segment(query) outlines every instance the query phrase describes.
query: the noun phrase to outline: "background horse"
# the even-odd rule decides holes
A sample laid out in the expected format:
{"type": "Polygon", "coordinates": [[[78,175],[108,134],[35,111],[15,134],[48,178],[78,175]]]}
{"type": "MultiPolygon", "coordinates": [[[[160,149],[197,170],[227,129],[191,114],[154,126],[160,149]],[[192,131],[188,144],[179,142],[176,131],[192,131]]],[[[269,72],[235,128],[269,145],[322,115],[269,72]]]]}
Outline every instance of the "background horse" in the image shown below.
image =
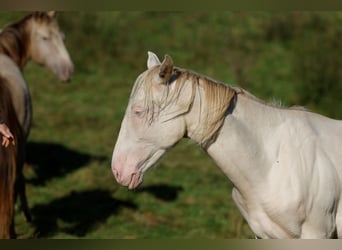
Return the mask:
{"type": "Polygon", "coordinates": [[[49,12],[36,12],[25,17],[21,20],[4,28],[0,34],[0,114],[12,132],[16,142],[15,147],[1,148],[0,155],[0,237],[3,238],[15,237],[14,222],[14,206],[17,194],[18,192],[26,219],[30,220],[25,193],[25,184],[22,169],[24,161],[24,153],[25,143],[30,130],[32,115],[31,99],[28,87],[22,75],[23,68],[30,59],[37,63],[46,67],[54,73],[62,81],[70,81],[73,70],[73,64],[63,42],[64,37],[59,28],[56,18],[56,12],[53,11],[49,12]]]}
{"type": "Polygon", "coordinates": [[[148,70],[139,75],[134,85],[114,150],[112,158],[112,171],[118,183],[132,190],[142,183],[144,173],[170,148],[182,138],[187,137],[198,143],[212,158],[234,185],[232,196],[240,211],[257,237],[266,238],[323,238],[342,237],[342,158],[340,152],[342,145],[342,122],[299,109],[288,109],[267,104],[261,101],[243,89],[231,87],[204,76],[174,66],[171,57],[167,56],[161,64],[156,54],[150,52],[147,62],[148,70]]]}

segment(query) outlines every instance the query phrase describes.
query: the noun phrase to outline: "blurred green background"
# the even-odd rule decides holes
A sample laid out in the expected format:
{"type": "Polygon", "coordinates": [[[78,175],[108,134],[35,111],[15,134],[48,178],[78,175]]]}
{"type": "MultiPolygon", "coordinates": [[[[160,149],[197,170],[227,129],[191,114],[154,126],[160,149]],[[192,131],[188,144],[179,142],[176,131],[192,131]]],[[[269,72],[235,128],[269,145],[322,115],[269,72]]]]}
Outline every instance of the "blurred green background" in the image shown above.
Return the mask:
{"type": "MultiPolygon", "coordinates": [[[[24,222],[18,208],[16,216],[16,227],[19,238],[241,238],[254,237],[231,199],[231,184],[204,152],[190,141],[184,140],[166,154],[157,166],[146,174],[142,185],[133,192],[116,184],[110,169],[111,156],[131,89],[136,77],[146,69],[147,50],[153,51],[162,59],[166,53],[172,56],[177,66],[190,69],[235,86],[241,86],[261,99],[271,102],[280,102],[283,106],[299,105],[336,119],[342,119],[342,12],[143,12],[109,12],[61,12],[58,17],[61,28],[66,36],[65,42],[75,65],[74,77],[70,84],[60,84],[53,74],[31,62],[27,64],[24,73],[31,91],[34,111],[32,128],[27,147],[27,162],[24,172],[28,183],[27,188],[28,198],[34,221],[30,224],[24,222]]],[[[23,17],[27,12],[0,12],[0,25],[4,26],[23,17]]]]}

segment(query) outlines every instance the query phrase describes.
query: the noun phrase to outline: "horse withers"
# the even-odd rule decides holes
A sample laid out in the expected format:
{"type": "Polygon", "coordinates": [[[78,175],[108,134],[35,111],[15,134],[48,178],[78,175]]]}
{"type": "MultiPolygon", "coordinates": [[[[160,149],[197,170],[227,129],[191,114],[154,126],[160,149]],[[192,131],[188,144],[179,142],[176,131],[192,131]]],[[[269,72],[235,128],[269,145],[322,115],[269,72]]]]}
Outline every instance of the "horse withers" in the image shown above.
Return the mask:
{"type": "Polygon", "coordinates": [[[234,185],[232,197],[244,218],[258,238],[342,238],[342,155],[340,151],[342,147],[342,121],[331,119],[302,109],[280,107],[263,102],[245,90],[237,87],[232,87],[191,71],[173,66],[173,59],[167,55],[162,63],[154,53],[148,52],[147,70],[139,75],[133,87],[112,156],[112,171],[118,183],[131,189],[135,189],[142,183],[144,174],[163,154],[183,137],[187,137],[199,144],[217,164],[234,185]]]}
{"type": "Polygon", "coordinates": [[[25,17],[19,21],[9,25],[2,29],[0,35],[0,114],[4,121],[9,127],[15,138],[15,146],[0,149],[0,238],[6,238],[15,237],[14,222],[14,204],[18,193],[22,207],[26,220],[30,220],[30,216],[25,193],[25,184],[22,172],[25,156],[25,143],[30,131],[32,115],[31,96],[27,85],[22,73],[25,64],[30,60],[46,67],[51,71],[62,81],[70,81],[73,71],[73,64],[63,42],[64,36],[60,30],[56,17],[56,11],[48,12],[36,12],[25,17]]]}

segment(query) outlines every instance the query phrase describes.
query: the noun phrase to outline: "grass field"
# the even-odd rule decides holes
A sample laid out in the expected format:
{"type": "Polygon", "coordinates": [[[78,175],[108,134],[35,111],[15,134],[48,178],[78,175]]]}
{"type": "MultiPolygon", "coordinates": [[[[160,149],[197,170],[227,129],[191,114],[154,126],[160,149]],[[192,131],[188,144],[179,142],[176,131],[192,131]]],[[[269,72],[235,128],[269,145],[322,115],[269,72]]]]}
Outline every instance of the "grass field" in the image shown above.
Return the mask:
{"type": "MultiPolygon", "coordinates": [[[[266,13],[262,12],[187,12],[64,12],[59,15],[60,25],[66,36],[66,45],[75,64],[75,72],[71,84],[62,84],[47,70],[29,62],[24,72],[31,91],[34,111],[32,128],[27,147],[27,162],[24,173],[27,179],[27,193],[33,218],[33,224],[26,224],[18,210],[16,216],[16,227],[19,238],[248,238],[254,237],[231,199],[231,184],[204,152],[193,143],[184,139],[163,158],[158,165],[145,175],[144,183],[133,192],[117,185],[110,170],[111,156],[132,85],[137,75],[146,69],[147,50],[155,51],[161,59],[166,53],[172,56],[177,66],[188,68],[230,84],[242,86],[257,96],[267,101],[280,101],[285,105],[303,105],[312,110],[338,119],[342,119],[342,85],[341,60],[342,14],[338,12],[311,13],[307,12],[266,13]]],[[[19,19],[25,12],[1,12],[0,25],[19,19]]]]}

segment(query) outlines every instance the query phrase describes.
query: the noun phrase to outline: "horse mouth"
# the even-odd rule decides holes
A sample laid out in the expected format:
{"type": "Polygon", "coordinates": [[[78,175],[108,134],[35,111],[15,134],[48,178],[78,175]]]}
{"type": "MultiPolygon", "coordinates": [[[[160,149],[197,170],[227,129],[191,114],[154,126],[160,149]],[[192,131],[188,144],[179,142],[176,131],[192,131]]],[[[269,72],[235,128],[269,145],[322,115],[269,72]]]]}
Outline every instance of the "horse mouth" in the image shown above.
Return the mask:
{"type": "Polygon", "coordinates": [[[131,179],[128,185],[128,189],[132,190],[133,189],[137,188],[142,182],[143,178],[143,174],[141,172],[137,172],[132,174],[131,179]]]}

